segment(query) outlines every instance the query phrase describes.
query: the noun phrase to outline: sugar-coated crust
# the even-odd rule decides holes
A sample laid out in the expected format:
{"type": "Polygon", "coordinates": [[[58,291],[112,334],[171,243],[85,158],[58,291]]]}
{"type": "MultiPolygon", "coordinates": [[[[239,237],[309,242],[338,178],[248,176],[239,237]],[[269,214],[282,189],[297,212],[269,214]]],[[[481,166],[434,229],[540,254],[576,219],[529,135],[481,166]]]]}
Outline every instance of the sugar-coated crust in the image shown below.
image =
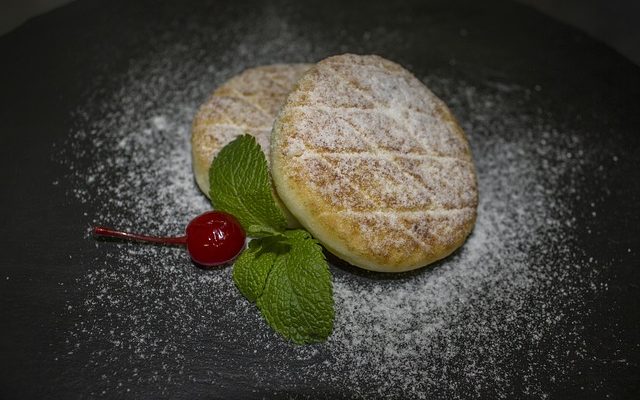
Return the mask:
{"type": "Polygon", "coordinates": [[[462,245],[475,224],[478,197],[475,170],[469,146],[464,133],[447,107],[416,78],[399,65],[380,57],[345,54],[328,58],[315,65],[299,80],[276,119],[271,139],[271,170],[278,194],[291,213],[331,252],[354,265],[375,271],[400,272],[424,266],[445,257],[462,245]]]}
{"type": "MultiPolygon", "coordinates": [[[[193,121],[191,139],[193,168],[196,181],[201,190],[209,197],[209,180],[208,171],[212,160],[221,148],[240,135],[247,133],[253,135],[261,146],[265,154],[269,155],[270,136],[274,120],[287,95],[300,77],[312,65],[306,64],[277,64],[248,69],[230,79],[215,90],[208,100],[200,107],[193,121]]],[[[291,227],[298,226],[294,219],[287,215],[291,227]]]]}

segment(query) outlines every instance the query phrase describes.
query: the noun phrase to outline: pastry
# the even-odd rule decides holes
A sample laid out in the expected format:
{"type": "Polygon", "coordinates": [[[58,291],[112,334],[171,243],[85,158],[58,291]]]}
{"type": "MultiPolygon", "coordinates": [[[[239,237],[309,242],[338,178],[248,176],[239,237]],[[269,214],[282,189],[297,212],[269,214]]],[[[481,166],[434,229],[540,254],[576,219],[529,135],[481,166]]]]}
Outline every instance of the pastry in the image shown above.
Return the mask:
{"type": "Polygon", "coordinates": [[[362,56],[347,54],[331,57],[319,62],[305,73],[288,96],[275,121],[271,138],[271,169],[277,193],[288,209],[304,227],[331,252],[354,265],[375,271],[400,272],[424,266],[447,256],[463,244],[475,224],[478,197],[475,168],[467,139],[448,107],[419,80],[400,65],[377,56],[362,56]]]}
{"type": "Polygon", "coordinates": [[[193,166],[196,181],[201,190],[209,197],[209,181],[208,172],[212,160],[219,150],[239,135],[246,133],[253,135],[261,146],[268,159],[271,131],[275,117],[287,96],[299,78],[310,66],[309,64],[278,64],[251,68],[246,70],[227,81],[214,91],[207,101],[200,107],[193,121],[191,142],[193,166]]]}

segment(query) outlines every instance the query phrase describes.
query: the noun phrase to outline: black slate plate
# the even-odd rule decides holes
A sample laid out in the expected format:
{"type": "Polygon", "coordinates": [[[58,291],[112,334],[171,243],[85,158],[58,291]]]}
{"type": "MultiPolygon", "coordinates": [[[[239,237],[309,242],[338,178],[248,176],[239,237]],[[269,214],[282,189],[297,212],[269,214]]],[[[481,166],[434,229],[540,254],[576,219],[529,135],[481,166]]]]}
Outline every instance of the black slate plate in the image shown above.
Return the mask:
{"type": "MultiPolygon", "coordinates": [[[[0,397],[5,398],[165,397],[178,398],[376,398],[380,397],[511,398],[636,398],[639,387],[639,345],[640,182],[638,174],[640,69],[604,46],[529,9],[507,2],[491,1],[474,4],[460,2],[352,3],[327,1],[312,6],[286,1],[264,4],[260,2],[115,2],[84,0],[49,13],[0,38],[0,119],[2,123],[0,170],[3,261],[0,276],[0,397]],[[379,374],[368,380],[353,373],[354,364],[337,364],[330,347],[302,351],[287,344],[262,325],[254,310],[232,295],[224,304],[212,304],[192,337],[163,337],[163,332],[186,332],[165,324],[180,321],[180,315],[162,317],[163,307],[153,307],[150,296],[123,306],[101,302],[102,296],[119,296],[131,300],[129,283],[117,279],[137,276],[126,269],[181,259],[179,252],[147,248],[131,262],[121,256],[135,248],[107,243],[97,245],[86,236],[87,227],[98,217],[131,225],[136,212],[100,196],[115,194],[92,189],[86,178],[96,171],[96,159],[115,155],[93,147],[92,135],[107,134],[99,128],[131,127],[138,115],[117,119],[131,102],[146,104],[144,110],[162,109],[172,99],[186,99],[191,109],[181,110],[183,120],[220,80],[256,63],[313,61],[344,51],[381,54],[408,67],[451,105],[465,127],[475,127],[473,92],[465,103],[463,87],[481,88],[486,93],[507,93],[490,99],[514,103],[527,121],[534,121],[528,144],[545,138],[535,127],[572,133],[586,151],[579,169],[558,179],[557,185],[576,189],[557,196],[574,218],[571,233],[561,237],[572,257],[557,257],[558,265],[529,265],[542,273],[571,268],[567,260],[583,265],[571,279],[550,279],[546,288],[513,312],[513,326],[498,331],[495,340],[452,342],[443,347],[459,354],[435,360],[413,359],[419,374],[409,382],[386,368],[385,360],[361,368],[379,374]],[[136,328],[111,317],[109,305],[121,313],[148,313],[138,330],[180,347],[163,356],[152,353],[160,347],[116,345],[109,331],[136,328]],[[567,291],[574,296],[570,304],[555,304],[552,312],[565,318],[539,340],[524,340],[537,299],[567,291]],[[139,86],[131,79],[159,69],[176,79],[139,86]],[[96,279],[95,271],[116,271],[113,281],[96,279]],[[237,321],[222,311],[238,309],[237,321]],[[189,67],[205,75],[196,79],[189,67]],[[504,346],[514,333],[513,346],[504,346]]],[[[446,260],[430,270],[392,278],[359,272],[334,260],[335,279],[357,285],[418,279],[428,282],[447,268],[446,260]]],[[[476,150],[497,137],[510,141],[521,132],[506,132],[498,114],[496,120],[479,123],[487,132],[469,132],[476,150]]],[[[188,276],[207,280],[213,274],[176,260],[179,269],[167,270],[155,278],[188,276]]],[[[481,308],[462,317],[492,321],[491,313],[504,309],[481,308]]],[[[106,186],[117,186],[123,175],[107,169],[99,182],[106,186]]],[[[481,176],[494,173],[476,152],[481,176]]],[[[563,143],[556,134],[554,143],[572,149],[571,136],[563,143]]],[[[223,274],[217,282],[230,292],[233,288],[223,274]]],[[[163,282],[151,280],[142,285],[163,289],[163,282]]],[[[124,145],[123,158],[136,151],[124,145]]],[[[527,254],[544,253],[544,248],[532,248],[527,254]]],[[[187,317],[194,310],[176,309],[187,317]]],[[[161,225],[150,221],[147,230],[161,225]]]]}

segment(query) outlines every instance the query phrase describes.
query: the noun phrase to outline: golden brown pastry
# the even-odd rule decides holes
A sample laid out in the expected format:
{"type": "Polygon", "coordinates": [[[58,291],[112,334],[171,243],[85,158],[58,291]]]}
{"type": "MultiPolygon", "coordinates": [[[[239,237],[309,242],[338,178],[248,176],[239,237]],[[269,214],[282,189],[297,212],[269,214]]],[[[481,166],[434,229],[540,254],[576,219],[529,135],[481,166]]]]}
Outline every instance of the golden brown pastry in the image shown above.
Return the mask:
{"type": "MultiPolygon", "coordinates": [[[[192,129],[192,153],[193,167],[196,181],[201,190],[209,197],[209,168],[212,160],[221,148],[241,134],[248,133],[254,136],[269,159],[270,135],[275,117],[287,96],[299,78],[311,66],[308,64],[283,64],[264,66],[248,69],[221,85],[200,108],[194,119],[192,129]]],[[[296,222],[287,214],[290,227],[298,226],[296,222]]]]}
{"type": "Polygon", "coordinates": [[[447,106],[410,73],[399,65],[380,57],[345,54],[328,58],[313,66],[298,82],[276,118],[271,140],[271,168],[277,193],[291,213],[331,252],[354,265],[375,271],[398,272],[418,268],[445,257],[462,245],[475,223],[478,198],[475,169],[467,139],[447,106]]]}

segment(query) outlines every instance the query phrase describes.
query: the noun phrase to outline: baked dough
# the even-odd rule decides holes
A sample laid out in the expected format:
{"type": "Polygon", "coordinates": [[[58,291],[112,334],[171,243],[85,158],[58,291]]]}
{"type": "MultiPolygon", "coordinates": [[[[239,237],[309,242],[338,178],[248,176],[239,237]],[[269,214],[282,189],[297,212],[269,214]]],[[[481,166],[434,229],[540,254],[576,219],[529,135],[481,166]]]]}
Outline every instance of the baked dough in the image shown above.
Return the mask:
{"type": "Polygon", "coordinates": [[[297,220],[331,252],[354,265],[375,271],[396,272],[411,270],[444,258],[462,245],[475,223],[478,198],[475,168],[467,138],[447,106],[420,81],[400,65],[377,56],[362,56],[347,54],[328,58],[313,66],[298,82],[276,118],[271,139],[271,170],[278,195],[297,220]]]}
{"type": "MultiPolygon", "coordinates": [[[[275,117],[285,100],[287,95],[300,77],[312,65],[306,64],[278,64],[248,69],[221,85],[200,108],[193,121],[191,142],[193,168],[196,182],[205,195],[209,198],[209,168],[213,159],[220,149],[238,136],[247,133],[254,136],[269,159],[270,135],[275,117]]],[[[286,215],[291,227],[299,226],[290,215],[286,215]]]]}

